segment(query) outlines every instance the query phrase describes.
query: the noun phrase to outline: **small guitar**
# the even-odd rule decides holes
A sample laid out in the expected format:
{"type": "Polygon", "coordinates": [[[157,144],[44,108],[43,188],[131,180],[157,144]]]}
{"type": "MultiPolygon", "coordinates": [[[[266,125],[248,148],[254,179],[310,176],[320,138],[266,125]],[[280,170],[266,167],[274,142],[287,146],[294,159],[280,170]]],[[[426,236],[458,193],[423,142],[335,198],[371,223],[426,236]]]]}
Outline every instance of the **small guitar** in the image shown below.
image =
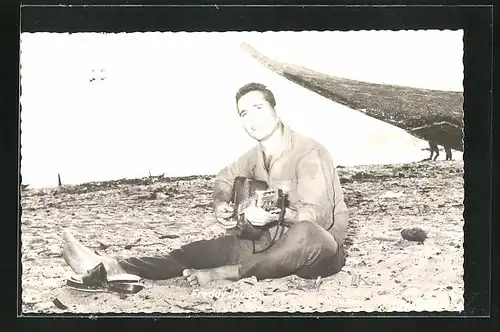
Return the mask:
{"type": "Polygon", "coordinates": [[[250,206],[255,206],[260,207],[268,211],[277,208],[281,211],[279,220],[276,222],[281,223],[285,212],[286,196],[281,189],[269,189],[265,181],[256,180],[244,177],[237,177],[233,184],[233,202],[235,212],[232,218],[237,221],[237,225],[230,232],[241,238],[256,240],[260,238],[264,229],[274,224],[261,227],[254,226],[247,221],[244,215],[245,209],[250,206]]]}

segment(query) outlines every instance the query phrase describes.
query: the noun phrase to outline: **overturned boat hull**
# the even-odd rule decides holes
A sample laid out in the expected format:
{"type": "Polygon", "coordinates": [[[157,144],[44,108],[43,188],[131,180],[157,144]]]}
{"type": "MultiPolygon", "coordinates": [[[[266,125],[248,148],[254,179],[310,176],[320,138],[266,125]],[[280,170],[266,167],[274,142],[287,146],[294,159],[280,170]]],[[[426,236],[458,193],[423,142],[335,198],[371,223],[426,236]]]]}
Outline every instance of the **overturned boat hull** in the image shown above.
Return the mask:
{"type": "Polygon", "coordinates": [[[366,115],[403,129],[413,136],[454,150],[463,151],[463,94],[459,92],[422,89],[401,86],[369,83],[332,76],[317,72],[297,65],[284,63],[266,56],[244,42],[241,48],[266,67],[291,81],[333,101],[363,113],[366,115]]]}

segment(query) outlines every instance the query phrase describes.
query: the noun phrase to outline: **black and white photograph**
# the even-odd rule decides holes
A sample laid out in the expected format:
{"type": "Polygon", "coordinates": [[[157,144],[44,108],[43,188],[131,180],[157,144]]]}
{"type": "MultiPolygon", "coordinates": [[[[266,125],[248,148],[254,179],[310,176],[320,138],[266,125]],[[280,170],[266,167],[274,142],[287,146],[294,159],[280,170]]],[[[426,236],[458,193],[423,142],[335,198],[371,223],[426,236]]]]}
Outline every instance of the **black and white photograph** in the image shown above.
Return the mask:
{"type": "Polygon", "coordinates": [[[20,232],[22,314],[103,313],[207,314],[275,312],[379,312],[464,311],[464,112],[463,108],[464,56],[463,30],[426,30],[169,32],[97,33],[22,32],[20,37],[21,201],[20,232]]]}

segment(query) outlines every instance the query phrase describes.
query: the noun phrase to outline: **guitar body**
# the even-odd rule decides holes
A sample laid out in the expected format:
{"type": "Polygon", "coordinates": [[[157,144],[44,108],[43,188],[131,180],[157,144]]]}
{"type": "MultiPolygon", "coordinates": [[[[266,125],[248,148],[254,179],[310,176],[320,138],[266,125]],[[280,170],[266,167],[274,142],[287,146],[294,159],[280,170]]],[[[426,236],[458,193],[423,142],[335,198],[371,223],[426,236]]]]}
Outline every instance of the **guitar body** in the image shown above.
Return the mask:
{"type": "Polygon", "coordinates": [[[244,177],[237,177],[233,184],[233,201],[235,212],[233,218],[238,221],[236,227],[231,230],[231,232],[241,238],[256,240],[260,238],[264,229],[263,227],[258,227],[254,226],[247,221],[244,215],[243,210],[247,207],[252,205],[261,207],[267,210],[278,207],[284,209],[284,197],[280,189],[273,190],[269,190],[267,183],[264,181],[256,180],[244,177]]]}

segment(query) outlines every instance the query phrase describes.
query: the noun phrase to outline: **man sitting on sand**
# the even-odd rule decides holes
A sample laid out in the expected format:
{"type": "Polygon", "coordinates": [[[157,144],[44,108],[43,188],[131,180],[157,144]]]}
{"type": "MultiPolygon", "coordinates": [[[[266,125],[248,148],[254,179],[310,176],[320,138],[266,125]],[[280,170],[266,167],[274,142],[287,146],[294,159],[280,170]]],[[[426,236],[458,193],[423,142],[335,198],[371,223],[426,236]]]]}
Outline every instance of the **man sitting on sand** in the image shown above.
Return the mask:
{"type": "MultiPolygon", "coordinates": [[[[82,245],[67,231],[62,232],[65,243],[63,255],[66,261],[76,273],[83,274],[102,262],[109,274],[134,274],[146,279],[158,280],[184,276],[192,286],[204,285],[213,280],[235,280],[255,276],[258,280],[296,275],[305,278],[328,277],[339,272],[345,264],[343,246],[347,229],[348,213],[338,175],[328,152],[323,146],[313,140],[295,132],[281,122],[275,110],[276,101],[273,93],[262,84],[250,83],[240,88],[236,95],[236,106],[246,132],[257,141],[257,145],[219,173],[215,179],[214,192],[214,206],[216,219],[224,228],[230,230],[236,226],[233,216],[233,208],[230,204],[233,182],[239,176],[265,181],[270,188],[281,188],[288,196],[289,203],[284,215],[285,230],[269,248],[278,226],[266,229],[258,240],[254,241],[229,234],[212,239],[192,242],[161,256],[151,257],[135,257],[119,260],[98,255],[82,245]]],[[[253,226],[263,226],[276,221],[276,215],[257,206],[245,209],[245,217],[253,226]]]]}

